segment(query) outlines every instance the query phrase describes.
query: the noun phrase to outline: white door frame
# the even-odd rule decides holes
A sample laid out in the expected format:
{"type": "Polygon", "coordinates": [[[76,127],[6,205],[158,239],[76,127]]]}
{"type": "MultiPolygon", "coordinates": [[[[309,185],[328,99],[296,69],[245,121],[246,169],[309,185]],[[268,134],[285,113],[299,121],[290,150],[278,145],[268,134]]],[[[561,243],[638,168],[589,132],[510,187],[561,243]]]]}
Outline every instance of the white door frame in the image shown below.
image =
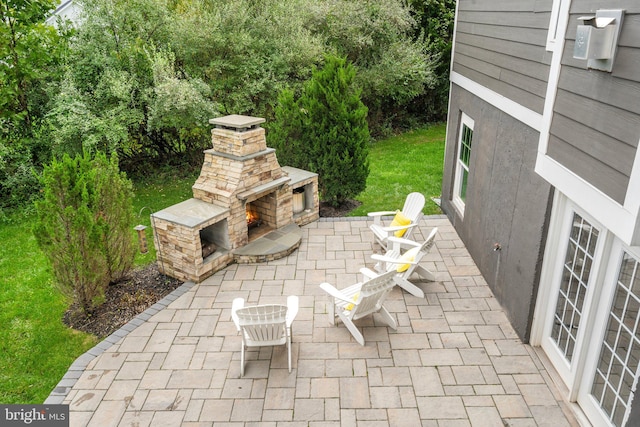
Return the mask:
{"type": "Polygon", "coordinates": [[[541,346],[569,391],[569,401],[576,401],[581,378],[579,374],[584,370],[585,359],[582,355],[588,348],[591,337],[586,332],[592,330],[595,320],[592,312],[598,304],[599,294],[605,268],[601,267],[603,257],[609,250],[611,237],[605,228],[558,191],[555,195],[541,276],[540,287],[536,303],[532,328],[531,341],[533,345],[541,346]],[[567,361],[550,335],[553,325],[557,299],[562,277],[565,257],[574,213],[578,214],[598,230],[598,239],[582,311],[582,315],[576,337],[576,341],[571,364],[567,361]]]}

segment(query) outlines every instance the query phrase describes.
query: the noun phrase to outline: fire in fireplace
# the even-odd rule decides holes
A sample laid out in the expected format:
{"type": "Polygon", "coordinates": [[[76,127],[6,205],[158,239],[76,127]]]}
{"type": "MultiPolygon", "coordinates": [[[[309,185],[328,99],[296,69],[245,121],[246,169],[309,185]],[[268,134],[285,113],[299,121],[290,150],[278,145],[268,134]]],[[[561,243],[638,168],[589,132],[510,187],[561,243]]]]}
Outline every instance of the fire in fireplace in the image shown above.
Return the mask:
{"type": "Polygon", "coordinates": [[[247,204],[246,210],[246,214],[247,226],[250,231],[252,228],[259,227],[262,223],[262,221],[257,211],[250,206],[252,205],[247,204]]]}

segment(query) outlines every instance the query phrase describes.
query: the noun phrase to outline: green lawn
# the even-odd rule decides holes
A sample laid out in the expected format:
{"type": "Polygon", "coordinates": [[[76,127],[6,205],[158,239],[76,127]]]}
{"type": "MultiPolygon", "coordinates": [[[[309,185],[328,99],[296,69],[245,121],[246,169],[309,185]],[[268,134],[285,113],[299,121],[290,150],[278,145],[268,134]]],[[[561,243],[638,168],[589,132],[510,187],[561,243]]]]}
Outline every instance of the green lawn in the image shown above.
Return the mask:
{"type": "MultiPolygon", "coordinates": [[[[53,286],[51,271],[31,232],[34,217],[26,214],[14,214],[0,224],[0,358],[0,403],[6,404],[43,402],[75,359],[97,343],[93,336],[67,329],[61,320],[68,303],[53,286]]],[[[401,208],[407,193],[414,191],[422,192],[427,198],[424,214],[440,213],[439,209],[429,198],[440,196],[445,129],[443,124],[429,128],[414,131],[373,143],[370,152],[371,172],[367,182],[367,189],[358,198],[363,204],[349,216],[363,216],[368,212],[401,208]]],[[[138,224],[146,225],[149,253],[136,255],[136,265],[144,265],[154,261],[155,257],[150,219],[150,214],[191,197],[191,188],[200,171],[195,171],[187,174],[164,170],[154,172],[134,182],[136,223],[132,227],[138,224]]]]}
{"type": "Polygon", "coordinates": [[[95,337],[67,329],[60,320],[66,308],[66,301],[53,286],[51,271],[31,232],[32,218],[27,216],[0,226],[0,319],[0,404],[42,403],[76,358],[97,343],[95,337]]]}
{"type": "Polygon", "coordinates": [[[350,213],[349,216],[363,216],[370,212],[401,209],[407,194],[411,192],[421,192],[427,199],[423,213],[428,214],[441,214],[440,208],[430,199],[434,197],[440,198],[444,155],[444,147],[446,124],[441,124],[436,126],[412,131],[377,142],[371,145],[369,156],[370,164],[370,174],[367,181],[367,189],[356,198],[362,202],[361,206],[350,213]]]}

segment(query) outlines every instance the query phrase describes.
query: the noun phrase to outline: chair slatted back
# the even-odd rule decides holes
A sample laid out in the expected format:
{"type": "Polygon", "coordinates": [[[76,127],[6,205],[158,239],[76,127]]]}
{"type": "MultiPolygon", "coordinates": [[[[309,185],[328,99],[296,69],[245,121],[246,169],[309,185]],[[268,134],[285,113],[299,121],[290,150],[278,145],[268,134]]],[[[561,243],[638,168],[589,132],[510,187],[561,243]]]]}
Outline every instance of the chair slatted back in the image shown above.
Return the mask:
{"type": "MultiPolygon", "coordinates": [[[[422,211],[425,205],[425,198],[423,194],[418,192],[414,192],[407,195],[402,211],[403,215],[411,220],[412,224],[418,224],[422,216],[422,211]]],[[[407,230],[403,235],[404,238],[409,238],[413,232],[416,227],[412,227],[407,229],[407,230]]]]}
{"type": "Polygon", "coordinates": [[[282,305],[261,305],[257,306],[240,308],[236,313],[238,317],[240,326],[251,341],[260,342],[270,342],[280,340],[286,336],[286,321],[287,307],[282,305]]]}
{"type": "Polygon", "coordinates": [[[378,311],[389,293],[393,288],[395,284],[394,279],[393,281],[394,272],[388,272],[372,279],[364,283],[361,288],[358,299],[358,304],[352,309],[351,316],[354,320],[378,311]]]}
{"type": "MultiPolygon", "coordinates": [[[[422,244],[415,257],[413,261],[419,263],[424,256],[431,250],[435,243],[435,239],[438,229],[436,226],[431,232],[427,238],[422,244]]],[[[397,248],[394,244],[393,248],[384,255],[390,258],[399,259],[403,256],[402,255],[399,245],[397,248]]],[[[397,263],[389,262],[385,264],[385,271],[396,271],[398,267],[397,263]]],[[[415,267],[412,265],[407,269],[406,276],[408,277],[411,273],[415,267]]]]}
{"type": "Polygon", "coordinates": [[[406,197],[402,212],[406,217],[411,219],[415,221],[422,215],[422,210],[425,204],[425,199],[424,195],[418,192],[413,192],[415,193],[411,193],[406,197]]]}

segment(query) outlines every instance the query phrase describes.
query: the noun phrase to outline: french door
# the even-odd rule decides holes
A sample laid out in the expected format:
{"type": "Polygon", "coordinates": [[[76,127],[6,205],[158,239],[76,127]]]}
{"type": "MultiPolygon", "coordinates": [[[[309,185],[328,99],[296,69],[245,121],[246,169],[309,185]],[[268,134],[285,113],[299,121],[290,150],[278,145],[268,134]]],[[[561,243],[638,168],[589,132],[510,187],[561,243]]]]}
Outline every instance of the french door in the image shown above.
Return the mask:
{"type": "MultiPolygon", "coordinates": [[[[596,315],[598,325],[605,326],[601,329],[594,328],[594,333],[598,338],[592,347],[597,351],[589,352],[585,368],[585,372],[578,396],[578,402],[590,419],[603,420],[614,426],[640,426],[640,420],[636,414],[632,419],[631,403],[638,387],[640,352],[640,258],[619,242],[615,242],[612,249],[608,275],[605,280],[606,298],[606,307],[602,307],[596,315]]],[[[635,405],[640,405],[637,399],[635,405]]],[[[634,412],[638,413],[638,406],[634,412]]]]}
{"type": "Polygon", "coordinates": [[[632,410],[631,402],[638,387],[640,359],[640,254],[635,249],[627,247],[611,233],[566,200],[554,206],[563,208],[553,216],[545,260],[543,276],[548,280],[548,287],[541,283],[540,314],[536,314],[541,329],[540,344],[569,390],[568,400],[577,402],[593,425],[624,427],[639,426],[640,396],[636,401],[636,408],[632,410]]]}
{"type": "Polygon", "coordinates": [[[569,209],[563,220],[559,238],[557,260],[561,261],[554,266],[553,281],[546,306],[547,310],[543,335],[542,346],[564,382],[569,386],[575,382],[576,376],[582,364],[581,356],[585,349],[584,341],[590,338],[587,333],[591,323],[590,316],[597,288],[596,284],[599,271],[598,263],[593,261],[601,257],[605,241],[601,227],[585,215],[573,209],[569,209]]]}

